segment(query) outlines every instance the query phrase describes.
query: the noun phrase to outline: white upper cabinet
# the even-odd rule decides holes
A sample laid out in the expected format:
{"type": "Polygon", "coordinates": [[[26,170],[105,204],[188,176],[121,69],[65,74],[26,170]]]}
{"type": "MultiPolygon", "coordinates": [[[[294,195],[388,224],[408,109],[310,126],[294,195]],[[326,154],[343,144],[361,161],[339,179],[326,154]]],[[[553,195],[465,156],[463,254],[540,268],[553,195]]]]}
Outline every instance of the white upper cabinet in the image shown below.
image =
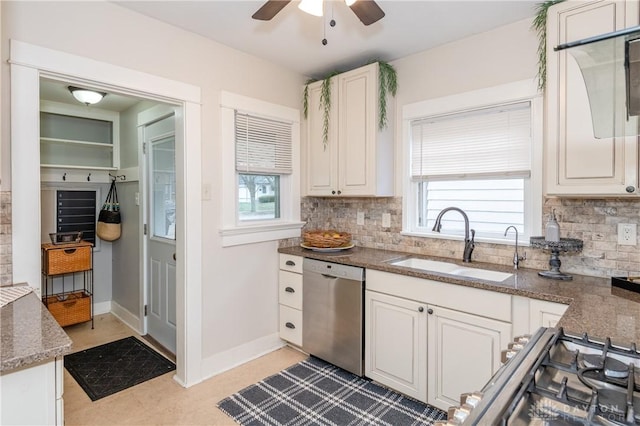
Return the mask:
{"type": "Polygon", "coordinates": [[[327,142],[324,144],[324,112],[320,104],[322,81],[309,85],[308,112],[306,123],[306,162],[305,166],[306,196],[393,196],[393,128],[395,107],[390,96],[387,101],[387,127],[381,131],[378,127],[379,111],[378,84],[379,80],[379,64],[374,63],[333,77],[331,87],[331,104],[327,142]]]}
{"type": "MultiPolygon", "coordinates": [[[[83,171],[101,171],[106,174],[106,171],[117,170],[119,165],[119,114],[114,112],[94,108],[80,107],[52,102],[42,101],[40,111],[40,161],[42,169],[61,169],[69,175],[81,173],[87,174],[83,171]]],[[[43,180],[47,180],[52,173],[43,173],[43,180]]]]}
{"type": "Polygon", "coordinates": [[[593,136],[591,113],[585,85],[579,68],[573,56],[566,50],[558,52],[553,50],[557,45],[637,25],[639,18],[637,1],[567,1],[551,7],[548,12],[547,25],[546,160],[546,194],[553,195],[612,196],[626,194],[638,194],[638,137],[621,137],[597,139],[593,136]]]}

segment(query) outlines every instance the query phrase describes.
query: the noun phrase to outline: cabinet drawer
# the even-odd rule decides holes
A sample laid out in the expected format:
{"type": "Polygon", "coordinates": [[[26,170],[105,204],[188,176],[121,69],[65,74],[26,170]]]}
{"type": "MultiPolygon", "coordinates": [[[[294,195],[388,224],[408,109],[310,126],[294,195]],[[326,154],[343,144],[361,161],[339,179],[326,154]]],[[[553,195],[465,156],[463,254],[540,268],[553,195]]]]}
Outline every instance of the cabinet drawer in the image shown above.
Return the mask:
{"type": "Polygon", "coordinates": [[[289,306],[280,305],[279,312],[279,334],[282,339],[298,346],[302,346],[302,311],[288,307],[289,306]]]}
{"type": "Polygon", "coordinates": [[[302,274],[302,264],[303,258],[299,256],[284,254],[279,254],[279,269],[302,274]]]}
{"type": "Polygon", "coordinates": [[[302,309],[302,275],[281,270],[279,273],[279,303],[300,310],[302,309]]]}
{"type": "Polygon", "coordinates": [[[56,249],[44,249],[42,262],[43,272],[48,275],[53,275],[69,273],[83,271],[91,269],[91,245],[79,247],[68,247],[56,249]]]}

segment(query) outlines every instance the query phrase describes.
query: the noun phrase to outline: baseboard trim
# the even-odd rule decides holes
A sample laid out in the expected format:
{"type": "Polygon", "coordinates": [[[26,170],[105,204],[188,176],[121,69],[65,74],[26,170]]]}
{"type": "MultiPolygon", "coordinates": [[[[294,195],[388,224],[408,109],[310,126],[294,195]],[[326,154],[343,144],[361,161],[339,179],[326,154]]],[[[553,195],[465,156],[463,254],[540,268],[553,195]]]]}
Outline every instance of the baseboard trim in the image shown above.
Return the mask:
{"type": "Polygon", "coordinates": [[[278,333],[274,333],[230,349],[207,358],[203,359],[201,368],[202,376],[201,380],[205,380],[252,360],[281,348],[286,345],[284,341],[280,339],[278,333]]]}
{"type": "Polygon", "coordinates": [[[111,304],[111,308],[110,312],[119,319],[139,334],[143,336],[142,326],[141,322],[137,315],[134,314],[120,305],[116,302],[112,301],[111,304]]]}
{"type": "Polygon", "coordinates": [[[102,302],[94,303],[93,308],[93,312],[94,316],[103,314],[111,312],[112,308],[112,303],[114,302],[108,301],[104,302],[102,302]]]}

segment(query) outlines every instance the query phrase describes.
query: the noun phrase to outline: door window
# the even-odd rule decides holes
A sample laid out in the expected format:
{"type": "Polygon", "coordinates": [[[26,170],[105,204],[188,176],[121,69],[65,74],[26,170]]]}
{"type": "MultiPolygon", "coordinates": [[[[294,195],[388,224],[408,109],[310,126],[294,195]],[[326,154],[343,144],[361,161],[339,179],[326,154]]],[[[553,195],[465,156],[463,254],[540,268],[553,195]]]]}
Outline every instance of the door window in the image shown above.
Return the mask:
{"type": "Polygon", "coordinates": [[[150,156],[151,196],[151,220],[152,236],[155,237],[175,240],[176,208],[175,158],[175,144],[174,135],[151,142],[150,156]]]}

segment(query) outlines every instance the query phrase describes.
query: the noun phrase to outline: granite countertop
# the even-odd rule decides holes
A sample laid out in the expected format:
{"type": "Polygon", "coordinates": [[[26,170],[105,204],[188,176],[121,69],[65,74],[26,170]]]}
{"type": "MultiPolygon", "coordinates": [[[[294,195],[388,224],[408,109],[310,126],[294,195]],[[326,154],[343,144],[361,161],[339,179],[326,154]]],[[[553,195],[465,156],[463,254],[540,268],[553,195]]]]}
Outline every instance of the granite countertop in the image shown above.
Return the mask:
{"type": "Polygon", "coordinates": [[[285,247],[278,250],[282,253],[383,271],[461,285],[570,305],[558,324],[569,334],[580,335],[586,332],[590,337],[601,341],[608,337],[616,344],[628,347],[631,343],[640,342],[640,294],[610,286],[610,279],[575,275],[571,281],[552,280],[540,277],[537,270],[522,268],[516,271],[512,268],[499,265],[472,262],[467,264],[451,259],[445,259],[408,253],[359,247],[339,252],[329,253],[316,252],[298,247],[285,247]],[[391,265],[389,261],[409,256],[455,263],[464,266],[513,273],[513,276],[502,282],[492,282],[478,279],[442,274],[404,267],[391,265]]]}
{"type": "Polygon", "coordinates": [[[32,292],[0,308],[0,372],[4,373],[16,369],[64,355],[70,352],[72,343],[70,339],[50,313],[35,293],[32,292]]]}

